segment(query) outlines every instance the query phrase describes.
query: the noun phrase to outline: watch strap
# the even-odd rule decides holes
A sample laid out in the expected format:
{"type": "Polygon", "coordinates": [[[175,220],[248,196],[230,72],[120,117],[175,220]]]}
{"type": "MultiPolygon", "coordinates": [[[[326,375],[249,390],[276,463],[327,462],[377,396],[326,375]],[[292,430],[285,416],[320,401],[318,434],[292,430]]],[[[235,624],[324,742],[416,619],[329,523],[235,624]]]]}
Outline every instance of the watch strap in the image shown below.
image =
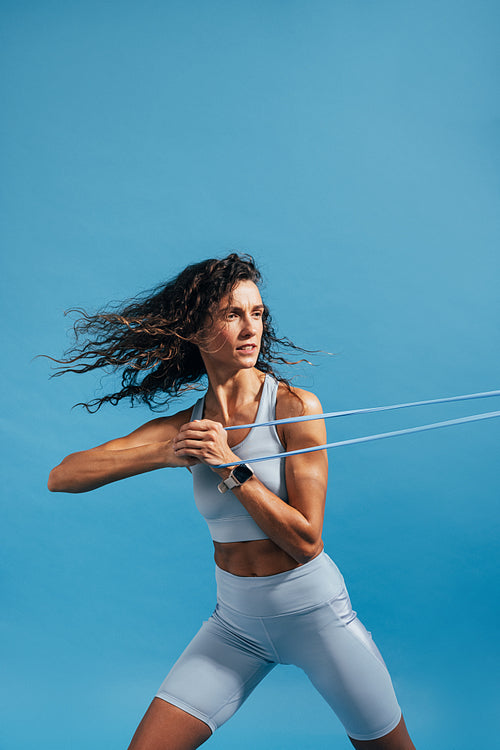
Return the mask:
{"type": "Polygon", "coordinates": [[[221,481],[218,485],[218,489],[221,493],[225,493],[227,490],[231,490],[235,487],[240,485],[240,482],[233,477],[231,473],[226,479],[221,481]]]}
{"type": "Polygon", "coordinates": [[[254,475],[253,469],[246,464],[241,465],[248,470],[248,476],[242,481],[238,480],[235,475],[235,471],[242,468],[238,466],[230,472],[229,476],[218,484],[218,489],[221,493],[225,493],[227,490],[231,490],[235,487],[240,486],[254,475]]]}

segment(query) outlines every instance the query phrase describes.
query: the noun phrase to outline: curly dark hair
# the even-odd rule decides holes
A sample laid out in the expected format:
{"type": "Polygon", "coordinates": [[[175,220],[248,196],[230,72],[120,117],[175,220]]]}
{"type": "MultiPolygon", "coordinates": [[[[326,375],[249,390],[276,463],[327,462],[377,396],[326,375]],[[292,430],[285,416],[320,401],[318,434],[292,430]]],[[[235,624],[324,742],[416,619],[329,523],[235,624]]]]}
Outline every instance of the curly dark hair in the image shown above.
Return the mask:
{"type": "MultiPolygon", "coordinates": [[[[121,390],[79,405],[94,413],[106,402],[116,405],[123,399],[130,399],[132,407],[136,401],[146,403],[152,410],[162,407],[186,391],[200,388],[199,382],[207,372],[195,341],[206,323],[207,315],[211,315],[225,295],[229,294],[240,281],[249,280],[257,284],[261,283],[261,275],[251,255],[232,253],[221,259],[209,259],[188,266],[173,279],[125,303],[120,303],[114,311],[104,310],[91,315],[81,308],[73,308],[65,313],[78,313],[79,317],[74,324],[74,344],[64,354],[62,359],[49,358],[59,364],[72,366],[58,368],[51,378],[70,372],[83,373],[102,368],[106,371],[121,372],[121,390]]],[[[278,338],[272,326],[269,310],[265,305],[263,315],[263,333],[260,353],[256,366],[261,371],[272,374],[289,387],[289,382],[275,373],[273,363],[296,364],[304,359],[291,362],[280,355],[279,348],[284,347],[303,352],[310,351],[294,345],[288,338],[278,338]]]]}

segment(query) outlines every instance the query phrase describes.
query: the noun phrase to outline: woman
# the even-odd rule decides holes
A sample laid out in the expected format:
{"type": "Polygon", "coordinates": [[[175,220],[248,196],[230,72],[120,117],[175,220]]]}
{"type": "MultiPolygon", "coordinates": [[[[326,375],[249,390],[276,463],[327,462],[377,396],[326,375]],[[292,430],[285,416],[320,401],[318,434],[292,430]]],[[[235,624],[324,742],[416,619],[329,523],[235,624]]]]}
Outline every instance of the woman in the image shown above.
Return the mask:
{"type": "Polygon", "coordinates": [[[323,550],[322,529],[327,483],[327,455],[322,451],[236,467],[230,464],[253,457],[325,444],[326,436],[323,420],[227,431],[225,427],[323,412],[317,397],[274,377],[272,362],[286,361],[272,352],[275,344],[294,346],[276,337],[257,285],[261,277],[251,257],[232,254],[221,260],[210,260],[187,267],[179,276],[145,300],[132,303],[119,312],[85,316],[75,330],[87,336],[87,342],[62,363],[74,365],[61,371],[83,372],[108,365],[124,369],[121,390],[85,405],[88,409],[128,397],[149,403],[174,396],[208,375],[208,391],[192,408],[148,422],[127,436],[69,456],[51,471],[48,486],[51,491],[84,492],[126,477],[164,467],[186,467],[192,472],[196,504],[206,519],[214,542],[218,606],[169,672],[134,735],[129,750],[186,750],[198,747],[233,714],[263,677],[278,663],[292,663],[301,667],[340,718],[354,747],[369,750],[413,750],[387,671],[375,644],[353,612],[341,574],[323,550]]]}

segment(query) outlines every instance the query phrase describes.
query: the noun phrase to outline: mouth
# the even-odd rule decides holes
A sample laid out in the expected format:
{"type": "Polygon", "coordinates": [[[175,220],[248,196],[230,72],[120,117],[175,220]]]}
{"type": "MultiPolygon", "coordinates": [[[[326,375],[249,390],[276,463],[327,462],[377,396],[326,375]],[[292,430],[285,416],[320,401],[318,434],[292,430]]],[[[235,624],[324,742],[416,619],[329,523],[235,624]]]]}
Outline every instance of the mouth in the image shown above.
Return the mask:
{"type": "Polygon", "coordinates": [[[255,344],[246,344],[239,347],[237,347],[237,351],[239,351],[243,353],[250,353],[248,354],[254,353],[257,349],[257,345],[255,344]]]}

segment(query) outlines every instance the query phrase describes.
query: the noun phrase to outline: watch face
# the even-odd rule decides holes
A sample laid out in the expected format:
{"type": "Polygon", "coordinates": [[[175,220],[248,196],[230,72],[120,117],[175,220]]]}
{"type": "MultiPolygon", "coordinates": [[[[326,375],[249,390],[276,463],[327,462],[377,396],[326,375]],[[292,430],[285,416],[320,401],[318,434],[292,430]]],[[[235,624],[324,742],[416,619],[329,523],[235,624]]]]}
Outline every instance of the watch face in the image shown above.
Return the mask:
{"type": "Polygon", "coordinates": [[[233,475],[239,483],[243,483],[252,477],[254,473],[250,467],[245,464],[243,464],[234,468],[233,475]]]}

